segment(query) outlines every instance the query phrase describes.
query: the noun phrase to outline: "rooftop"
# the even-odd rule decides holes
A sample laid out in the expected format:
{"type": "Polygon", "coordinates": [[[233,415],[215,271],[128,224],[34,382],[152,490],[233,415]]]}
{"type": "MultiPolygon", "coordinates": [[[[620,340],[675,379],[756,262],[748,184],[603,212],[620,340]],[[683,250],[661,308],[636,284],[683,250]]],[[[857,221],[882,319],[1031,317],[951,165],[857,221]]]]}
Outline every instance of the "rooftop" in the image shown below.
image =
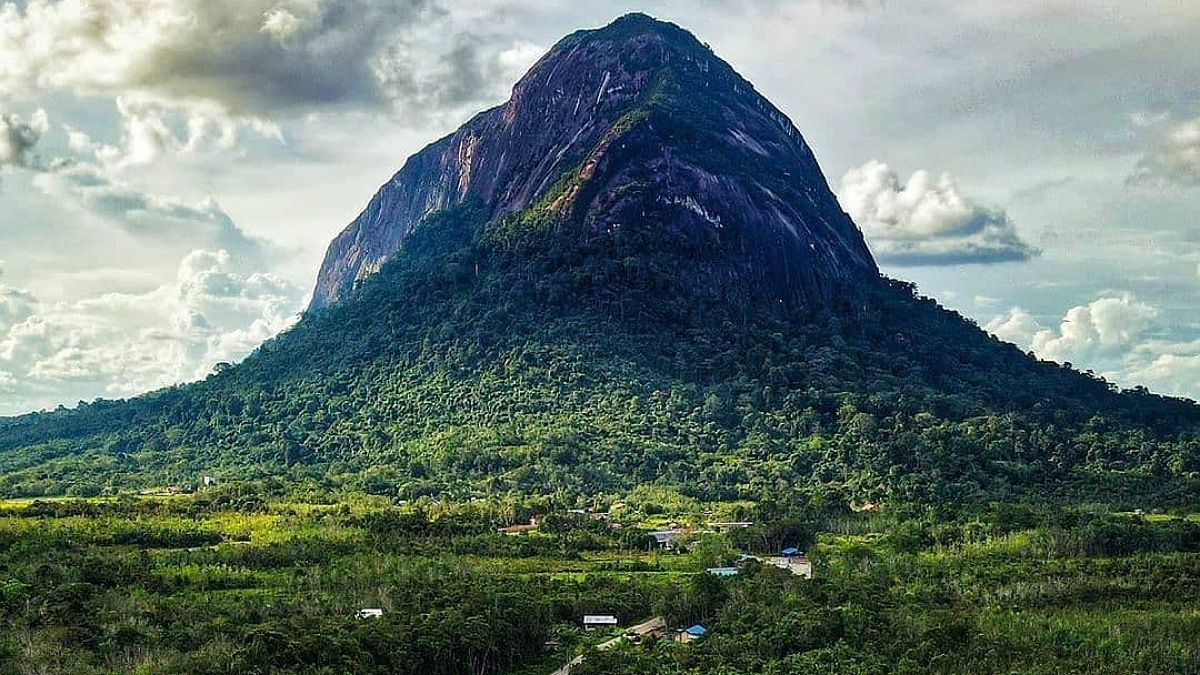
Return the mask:
{"type": "Polygon", "coordinates": [[[598,624],[609,624],[614,625],[618,623],[617,618],[612,615],[585,615],[583,620],[585,624],[591,623],[598,624]]]}

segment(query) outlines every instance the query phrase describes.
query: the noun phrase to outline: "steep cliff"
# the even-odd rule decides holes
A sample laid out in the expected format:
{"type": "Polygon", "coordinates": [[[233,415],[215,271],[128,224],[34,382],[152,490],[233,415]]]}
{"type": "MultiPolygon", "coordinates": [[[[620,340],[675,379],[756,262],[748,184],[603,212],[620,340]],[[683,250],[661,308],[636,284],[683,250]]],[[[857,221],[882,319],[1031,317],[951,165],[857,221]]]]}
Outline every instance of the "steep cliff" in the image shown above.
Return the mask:
{"type": "Polygon", "coordinates": [[[343,297],[403,246],[407,235],[428,215],[466,203],[479,204],[490,223],[524,211],[540,220],[555,219],[583,225],[573,236],[601,235],[622,228],[657,228],[710,262],[696,281],[724,286],[723,292],[765,294],[789,304],[807,304],[854,283],[877,278],[875,265],[858,229],[840,209],[804,139],[788,119],[731,68],[685,30],[641,15],[628,15],[602,29],[577,32],[562,40],[516,85],[508,103],[476,116],[456,132],[418,152],[374,197],[364,212],[330,245],[316,284],[312,308],[321,308],[343,297]]]}

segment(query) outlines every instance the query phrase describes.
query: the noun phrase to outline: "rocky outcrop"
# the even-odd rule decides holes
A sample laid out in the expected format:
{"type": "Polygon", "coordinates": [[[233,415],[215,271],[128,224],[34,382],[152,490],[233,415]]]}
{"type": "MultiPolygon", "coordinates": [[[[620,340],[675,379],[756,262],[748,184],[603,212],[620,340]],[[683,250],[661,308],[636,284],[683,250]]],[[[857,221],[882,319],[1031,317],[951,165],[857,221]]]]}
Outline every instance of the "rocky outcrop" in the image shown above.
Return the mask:
{"type": "Polygon", "coordinates": [[[725,63],[684,29],[640,15],[628,15],[603,28],[575,33],[560,41],[516,86],[508,103],[476,116],[453,134],[416,153],[374,197],[364,212],[332,242],[321,268],[312,303],[314,310],[339,300],[404,246],[406,236],[429,214],[467,202],[481,206],[490,221],[533,208],[601,232],[628,226],[658,227],[713,242],[724,262],[712,266],[714,274],[706,283],[776,297],[783,303],[810,303],[845,286],[878,279],[878,271],[858,229],[840,209],[803,137],[786,117],[725,63]]]}

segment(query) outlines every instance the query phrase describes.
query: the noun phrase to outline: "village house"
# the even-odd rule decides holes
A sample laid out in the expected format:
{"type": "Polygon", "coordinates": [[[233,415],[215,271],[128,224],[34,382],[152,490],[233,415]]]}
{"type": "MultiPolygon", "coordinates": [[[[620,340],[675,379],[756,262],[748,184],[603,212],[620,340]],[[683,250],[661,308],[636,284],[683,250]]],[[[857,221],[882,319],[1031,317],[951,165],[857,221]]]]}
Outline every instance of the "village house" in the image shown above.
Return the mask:
{"type": "Polygon", "coordinates": [[[811,579],[813,575],[813,567],[811,561],[801,554],[794,548],[783,549],[780,555],[766,558],[742,554],[736,563],[739,568],[752,561],[756,561],[783,569],[806,579],[811,579]]]}
{"type": "Polygon", "coordinates": [[[537,517],[530,517],[528,524],[518,524],[500,528],[497,530],[501,533],[506,534],[518,534],[533,531],[538,528],[539,521],[537,517]]]}
{"type": "Polygon", "coordinates": [[[811,579],[813,575],[812,567],[812,563],[795,548],[784,548],[779,556],[768,558],[766,562],[772,565],[789,571],[793,574],[800,576],[806,579],[811,579]]]}
{"type": "Polygon", "coordinates": [[[703,637],[707,634],[707,629],[701,625],[697,624],[678,632],[676,636],[676,640],[681,643],[691,643],[703,637]]]}
{"type": "Polygon", "coordinates": [[[586,630],[592,630],[612,628],[619,626],[616,616],[611,615],[585,615],[583,618],[583,625],[586,630]]]}
{"type": "Polygon", "coordinates": [[[668,530],[650,532],[648,536],[652,538],[657,546],[670,550],[674,548],[675,542],[682,534],[682,530],[674,529],[668,530]]]}
{"type": "Polygon", "coordinates": [[[708,523],[708,527],[720,533],[725,533],[735,529],[744,529],[752,526],[754,522],[744,521],[739,521],[737,522],[718,522],[708,523]]]}

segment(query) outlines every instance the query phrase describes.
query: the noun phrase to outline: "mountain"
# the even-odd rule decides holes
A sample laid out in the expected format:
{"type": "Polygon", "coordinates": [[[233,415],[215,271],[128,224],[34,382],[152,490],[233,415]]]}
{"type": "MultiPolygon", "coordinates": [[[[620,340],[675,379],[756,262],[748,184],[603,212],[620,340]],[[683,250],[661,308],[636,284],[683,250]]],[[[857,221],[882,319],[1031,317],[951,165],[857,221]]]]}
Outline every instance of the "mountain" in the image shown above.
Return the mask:
{"type": "Polygon", "coordinates": [[[841,210],[806,142],[790,120],[692,35],[677,27],[634,13],[602,29],[575,33],[559,43],[516,85],[508,103],[476,116],[458,131],[417,153],[374,197],[365,211],[330,245],[313,294],[312,308],[323,307],[347,294],[402,248],[408,235],[427,215],[473,202],[489,224],[521,212],[533,218],[580,221],[585,227],[574,236],[598,238],[635,222],[651,220],[704,263],[695,280],[709,291],[735,289],[797,304],[844,291],[846,286],[879,276],[859,230],[841,210]]]}
{"type": "Polygon", "coordinates": [[[23,496],[195,483],[201,476],[272,481],[317,491],[349,489],[402,497],[507,493],[621,494],[648,487],[702,499],[771,499],[787,493],[844,502],[865,499],[961,501],[1082,498],[1139,505],[1193,502],[1200,493],[1200,407],[1140,390],[1119,394],[1109,382],[1025,355],[901,282],[881,277],[857,228],[839,208],[809,148],[788,119],[694,37],[676,26],[632,14],[598,30],[573,33],[553,48],[514,89],[512,99],[415,155],[332,244],[321,269],[312,306],[297,326],[204,381],[139,397],[0,421],[0,495],[23,496]]]}

